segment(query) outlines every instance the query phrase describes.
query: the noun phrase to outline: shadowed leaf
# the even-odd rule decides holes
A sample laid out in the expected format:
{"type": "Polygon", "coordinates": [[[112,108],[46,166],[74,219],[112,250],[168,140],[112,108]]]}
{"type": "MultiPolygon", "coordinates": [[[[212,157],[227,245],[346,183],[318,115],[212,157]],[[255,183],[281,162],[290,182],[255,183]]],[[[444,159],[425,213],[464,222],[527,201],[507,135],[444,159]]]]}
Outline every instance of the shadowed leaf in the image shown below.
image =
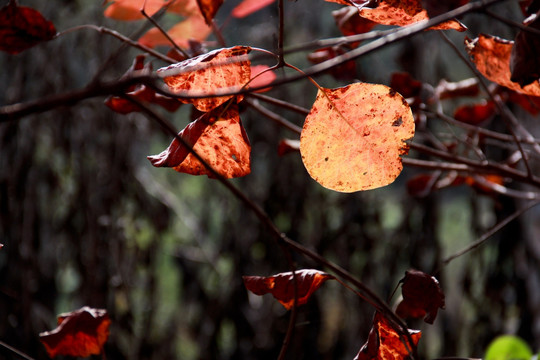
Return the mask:
{"type": "MultiPolygon", "coordinates": [[[[250,62],[246,55],[250,52],[250,47],[238,46],[230,48],[217,49],[207,53],[158,70],[157,74],[164,78],[165,83],[170,87],[173,92],[193,91],[198,93],[213,94],[216,90],[223,89],[234,91],[240,90],[250,79],[251,73],[250,62]]],[[[234,96],[233,94],[228,96],[203,98],[181,99],[182,102],[193,104],[197,109],[204,112],[212,110],[234,96]]]]}
{"type": "Polygon", "coordinates": [[[39,336],[47,351],[48,355],[52,358],[58,355],[72,356],[77,357],[87,357],[91,355],[98,355],[102,352],[103,346],[109,335],[109,330],[110,320],[106,310],[84,307],[76,311],[59,315],[58,320],[58,327],[51,331],[41,333],[39,336]]]}
{"type": "MultiPolygon", "coordinates": [[[[373,322],[373,326],[369,334],[367,342],[361,348],[354,360],[403,360],[411,358],[414,349],[411,349],[407,337],[401,335],[392,328],[391,324],[381,313],[376,312],[373,322]]],[[[407,329],[413,341],[415,348],[421,337],[421,332],[418,330],[407,329]]]]}
{"type": "Polygon", "coordinates": [[[52,22],[45,19],[38,11],[28,7],[22,6],[18,6],[15,1],[10,1],[8,4],[0,9],[0,50],[13,54],[17,54],[44,41],[51,40],[56,34],[56,30],[52,22]]]}
{"type": "MultiPolygon", "coordinates": [[[[540,77],[540,36],[525,30],[520,30],[517,35],[511,52],[510,61],[511,81],[519,83],[522,87],[530,84],[534,82],[538,85],[538,81],[540,77]]],[[[529,29],[540,30],[540,17],[534,14],[534,19],[526,25],[529,29]]]]}
{"type": "MultiPolygon", "coordinates": [[[[193,147],[194,151],[198,154],[215,170],[225,178],[232,178],[244,176],[250,173],[250,155],[251,147],[238,113],[237,105],[232,105],[217,108],[210,112],[204,114],[181,131],[178,135],[193,147]]],[[[206,175],[212,178],[215,177],[192,153],[175,138],[167,149],[158,155],[147,157],[155,167],[173,167],[175,171],[196,175],[206,175]]]]}
{"type": "Polygon", "coordinates": [[[387,185],[393,182],[402,170],[401,155],[408,154],[408,145],[404,142],[414,135],[414,119],[408,104],[402,96],[392,89],[384,85],[361,83],[356,83],[342,88],[319,90],[314,104],[305,121],[301,136],[300,150],[304,164],[310,175],[323,186],[336,191],[349,192],[371,189],[387,185]]]}
{"type": "Polygon", "coordinates": [[[402,288],[403,299],[396,309],[396,314],[403,318],[419,318],[425,316],[424,321],[431,324],[434,322],[439,308],[444,308],[445,304],[445,297],[436,278],[417,270],[410,270],[406,272],[402,288]]]}
{"type": "Polygon", "coordinates": [[[477,125],[489,119],[494,115],[496,111],[496,107],[494,102],[490,101],[487,101],[482,103],[469,105],[464,105],[457,108],[454,114],[454,118],[458,121],[474,125],[477,125]]]}
{"type": "MultiPolygon", "coordinates": [[[[292,272],[287,272],[268,277],[252,276],[243,276],[244,283],[247,289],[257,295],[262,295],[270,293],[288,310],[294,306],[295,290],[295,285],[292,272]]],[[[306,303],[311,295],[327,280],[335,278],[333,276],[318,270],[308,269],[295,271],[297,287],[297,305],[302,305],[306,303]]]]}

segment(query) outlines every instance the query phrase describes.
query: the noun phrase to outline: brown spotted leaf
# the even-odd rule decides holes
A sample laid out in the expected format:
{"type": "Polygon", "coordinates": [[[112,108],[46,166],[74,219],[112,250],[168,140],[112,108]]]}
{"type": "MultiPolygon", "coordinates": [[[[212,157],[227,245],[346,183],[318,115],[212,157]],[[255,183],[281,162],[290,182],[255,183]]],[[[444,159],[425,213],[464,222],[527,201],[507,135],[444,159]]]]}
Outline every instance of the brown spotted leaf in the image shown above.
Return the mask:
{"type": "Polygon", "coordinates": [[[416,270],[408,270],[403,281],[402,291],[403,299],[398,306],[395,313],[402,318],[419,318],[425,316],[424,321],[431,324],[434,322],[439,308],[444,308],[445,304],[445,296],[436,278],[420,271],[416,270]]]}
{"type": "Polygon", "coordinates": [[[414,135],[414,119],[409,106],[401,95],[387,86],[377,84],[355,83],[345,87],[334,89],[320,89],[314,104],[305,121],[301,135],[300,149],[303,162],[309,174],[324,187],[341,192],[350,192],[378,188],[392,183],[402,170],[401,155],[408,154],[408,145],[404,142],[414,135]]]}
{"type": "MultiPolygon", "coordinates": [[[[403,360],[412,358],[414,350],[409,343],[407,337],[403,334],[398,333],[391,325],[390,321],[380,313],[378,312],[374,316],[373,325],[366,342],[362,347],[354,360],[403,360]]],[[[415,349],[421,337],[421,332],[418,330],[407,329],[413,343],[415,349]]]]}
{"type": "MultiPolygon", "coordinates": [[[[181,92],[192,91],[201,94],[213,94],[217,90],[224,89],[234,91],[240,90],[250,79],[251,73],[250,62],[247,55],[251,48],[243,46],[236,46],[231,48],[227,48],[217,49],[207,53],[158,70],[157,74],[164,78],[165,82],[173,92],[181,92]]],[[[209,111],[219,106],[235,95],[228,96],[201,98],[181,99],[181,101],[192,104],[199,110],[205,112],[209,111]]]]}
{"type": "MultiPolygon", "coordinates": [[[[287,272],[268,277],[252,276],[243,276],[244,284],[248,290],[257,295],[262,295],[270,293],[288,310],[294,306],[295,292],[295,283],[292,272],[287,272]]],[[[308,269],[295,271],[296,278],[297,294],[297,305],[302,305],[306,303],[311,295],[327,280],[335,278],[333,276],[318,270],[308,269]]]]}
{"type": "Polygon", "coordinates": [[[538,82],[522,87],[519,83],[511,81],[510,58],[513,45],[512,41],[505,40],[491,35],[480,34],[478,38],[471,40],[467,38],[465,40],[467,50],[472,60],[480,72],[488,79],[498,84],[521,93],[533,96],[540,96],[540,86],[538,82]]]}
{"type": "MultiPolygon", "coordinates": [[[[251,147],[246,133],[242,125],[238,112],[237,104],[229,104],[206,113],[190,124],[178,134],[186,142],[215,170],[225,178],[234,178],[244,176],[250,173],[250,155],[251,147]]],[[[173,167],[175,171],[196,175],[206,175],[213,178],[214,174],[209,170],[184,146],[175,138],[167,149],[160,154],[148,157],[153,166],[160,167],[173,167]]]]}
{"type": "Polygon", "coordinates": [[[17,54],[44,41],[51,40],[56,34],[56,30],[52,22],[45,19],[40,12],[29,7],[22,6],[18,6],[15,1],[11,0],[8,4],[0,9],[0,50],[13,54],[17,54]]]}
{"type": "Polygon", "coordinates": [[[43,343],[49,356],[53,358],[58,355],[78,357],[88,357],[92,355],[98,355],[102,352],[103,346],[109,335],[110,320],[106,310],[84,307],[76,311],[59,315],[58,320],[58,327],[52,331],[44,332],[39,334],[41,342],[43,343]]]}

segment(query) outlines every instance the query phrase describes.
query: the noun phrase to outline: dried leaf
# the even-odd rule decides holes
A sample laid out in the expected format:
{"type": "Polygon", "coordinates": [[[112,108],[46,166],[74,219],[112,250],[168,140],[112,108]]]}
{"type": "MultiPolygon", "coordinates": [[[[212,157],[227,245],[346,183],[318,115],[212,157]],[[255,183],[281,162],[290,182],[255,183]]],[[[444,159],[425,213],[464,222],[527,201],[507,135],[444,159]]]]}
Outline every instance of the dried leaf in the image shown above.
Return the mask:
{"type": "MultiPolygon", "coordinates": [[[[409,344],[407,337],[396,332],[389,321],[381,313],[376,312],[373,322],[373,326],[369,334],[367,342],[361,348],[354,360],[403,360],[411,358],[414,349],[410,348],[411,344],[409,344]]],[[[415,349],[421,337],[421,331],[408,329],[407,330],[415,346],[415,349]]]]}
{"type": "Polygon", "coordinates": [[[485,121],[489,119],[494,115],[496,111],[496,107],[494,101],[485,101],[479,104],[465,105],[461,106],[457,108],[454,114],[454,118],[459,121],[473,125],[478,125],[485,121]]]}
{"type": "MultiPolygon", "coordinates": [[[[295,285],[292,272],[287,272],[268,277],[252,276],[243,276],[244,283],[247,289],[257,295],[262,295],[270,293],[288,310],[294,306],[295,290],[295,285]]],[[[311,295],[327,280],[335,278],[333,276],[318,270],[308,269],[295,271],[297,290],[297,305],[302,305],[306,303],[311,295]]]]}
{"type": "MultiPolygon", "coordinates": [[[[246,57],[251,48],[243,46],[237,46],[230,48],[217,49],[210,52],[158,70],[157,74],[164,78],[165,83],[170,87],[173,92],[177,92],[192,91],[212,95],[216,90],[223,89],[227,89],[232,91],[239,91],[250,79],[251,74],[250,65],[250,60],[246,57]]],[[[192,104],[199,110],[205,112],[212,110],[234,96],[233,94],[228,96],[187,99],[181,99],[181,101],[192,104]]]]}
{"type": "Polygon", "coordinates": [[[59,315],[58,320],[58,327],[52,331],[40,333],[40,339],[47,351],[48,355],[52,358],[58,355],[72,356],[77,357],[87,357],[91,355],[98,355],[102,352],[103,346],[109,335],[109,330],[110,320],[106,310],[90,308],[86,306],[76,311],[59,315]]]}
{"type": "Polygon", "coordinates": [[[522,87],[516,82],[511,81],[510,62],[510,58],[513,45],[512,41],[505,40],[494,36],[480,34],[479,37],[473,40],[466,38],[465,42],[468,53],[479,71],[488,79],[498,84],[521,93],[533,96],[540,96],[540,85],[536,82],[526,86],[522,87]]]}
{"type": "Polygon", "coordinates": [[[239,4],[232,10],[231,15],[236,18],[243,18],[275,2],[275,0],[244,0],[239,4]]]}
{"type": "Polygon", "coordinates": [[[403,299],[396,309],[396,314],[403,318],[417,318],[425,316],[424,321],[431,324],[434,322],[439,308],[444,308],[445,304],[445,297],[436,278],[417,270],[406,271],[405,278],[402,280],[403,284],[402,289],[403,299]]]}
{"type": "MultiPolygon", "coordinates": [[[[183,48],[188,48],[190,44],[189,41],[203,41],[211,34],[212,30],[206,23],[203,17],[199,15],[193,15],[178,23],[168,30],[167,33],[174,41],[179,46],[183,48]]],[[[152,28],[143,35],[138,41],[142,45],[152,48],[159,46],[170,46],[171,44],[169,40],[163,34],[158,28],[152,28]]]]}
{"type": "MultiPolygon", "coordinates": [[[[376,8],[371,8],[365,7],[360,10],[360,16],[364,17],[377,23],[387,25],[391,25],[404,26],[430,19],[429,18],[427,11],[422,7],[421,0],[381,0],[379,4],[376,8]]],[[[465,31],[467,28],[457,20],[450,20],[430,28],[430,30],[446,30],[451,29],[459,31],[465,31]]]]}
{"type": "MultiPolygon", "coordinates": [[[[250,173],[250,156],[251,146],[240,119],[237,104],[228,104],[204,114],[181,131],[178,135],[193,147],[194,151],[198,154],[215,170],[225,178],[234,178],[244,176],[250,173]]],[[[193,154],[175,138],[167,149],[158,155],[147,157],[155,167],[173,167],[175,171],[196,175],[206,175],[212,178],[215,177],[193,154]]]]}
{"type": "Polygon", "coordinates": [[[8,4],[0,9],[0,50],[13,54],[17,54],[44,41],[51,40],[56,34],[56,30],[52,22],[45,19],[40,12],[29,7],[22,6],[18,6],[15,1],[10,1],[8,4]]]}
{"type": "Polygon", "coordinates": [[[414,119],[408,104],[402,96],[392,89],[384,85],[361,83],[356,83],[342,88],[319,90],[315,103],[305,121],[301,136],[300,150],[304,164],[310,175],[323,186],[336,191],[351,192],[376,188],[392,183],[402,170],[401,155],[407,154],[408,146],[404,143],[414,135],[414,119]]]}
{"type": "Polygon", "coordinates": [[[203,16],[206,22],[210,27],[211,25],[213,20],[219,9],[223,3],[223,0],[197,0],[198,5],[203,16]]]}
{"type": "MultiPolygon", "coordinates": [[[[516,37],[511,51],[510,60],[511,81],[516,82],[523,87],[534,82],[538,85],[538,81],[540,77],[540,36],[525,30],[520,30],[516,37]]],[[[536,16],[533,21],[526,26],[530,29],[540,30],[540,17],[536,16]]]]}

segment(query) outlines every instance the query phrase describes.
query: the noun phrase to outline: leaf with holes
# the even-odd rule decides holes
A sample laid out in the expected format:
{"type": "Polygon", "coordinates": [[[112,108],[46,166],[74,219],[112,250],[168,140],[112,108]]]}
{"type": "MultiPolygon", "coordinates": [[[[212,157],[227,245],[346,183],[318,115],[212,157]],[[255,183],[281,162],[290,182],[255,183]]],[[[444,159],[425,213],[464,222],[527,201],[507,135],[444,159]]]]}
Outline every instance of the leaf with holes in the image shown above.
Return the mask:
{"type": "Polygon", "coordinates": [[[495,36],[480,34],[479,37],[473,40],[466,38],[465,42],[468,53],[479,71],[488,79],[498,84],[521,93],[533,96],[540,96],[540,85],[537,81],[522,88],[519,83],[511,81],[510,60],[513,44],[513,42],[495,36]]]}
{"type": "MultiPolygon", "coordinates": [[[[270,293],[288,310],[294,306],[295,292],[295,281],[292,272],[287,272],[268,277],[252,276],[243,276],[243,280],[245,285],[248,290],[257,295],[262,295],[270,293]]],[[[297,295],[297,305],[302,305],[306,303],[311,295],[326,281],[335,277],[322,271],[310,269],[303,269],[295,272],[296,277],[297,295]]]]}
{"type": "Polygon", "coordinates": [[[410,344],[407,337],[403,334],[398,333],[392,326],[389,320],[377,311],[374,317],[372,329],[369,334],[367,342],[363,345],[359,352],[353,360],[401,360],[410,359],[421,337],[421,332],[418,330],[406,329],[411,337],[413,344],[410,344]]]}
{"type": "MultiPolygon", "coordinates": [[[[247,56],[250,50],[250,47],[240,46],[229,48],[217,49],[207,53],[158,70],[157,74],[163,78],[165,82],[173,92],[194,92],[198,95],[206,94],[210,95],[221,89],[229,90],[233,92],[237,91],[247,84],[251,76],[250,62],[247,56]]],[[[181,99],[182,102],[193,104],[198,110],[205,112],[209,111],[219,106],[236,95],[226,95],[228,96],[200,98],[181,99]]],[[[241,99],[240,95],[237,99],[241,99]]]]}
{"type": "Polygon", "coordinates": [[[341,192],[351,192],[378,188],[392,183],[402,170],[401,155],[408,154],[408,145],[404,142],[413,137],[415,124],[410,107],[401,95],[389,87],[377,84],[355,83],[342,88],[332,89],[320,89],[314,104],[305,121],[301,135],[300,149],[303,162],[309,174],[324,187],[341,192]]]}
{"type": "Polygon", "coordinates": [[[56,29],[52,22],[45,19],[40,12],[29,7],[22,6],[18,6],[16,1],[11,0],[8,4],[0,9],[0,50],[13,54],[17,54],[42,42],[50,40],[56,35],[56,29]]]}
{"type": "MultiPolygon", "coordinates": [[[[228,104],[204,114],[181,131],[178,135],[217,172],[225,178],[234,178],[244,176],[250,173],[250,155],[251,147],[246,133],[242,125],[238,112],[237,104],[228,104]]],[[[155,167],[173,167],[175,171],[196,175],[206,175],[212,179],[216,176],[208,169],[184,146],[175,138],[166,150],[159,154],[147,157],[155,167]]]]}
{"type": "MultiPolygon", "coordinates": [[[[177,23],[168,30],[167,33],[177,45],[183,48],[188,48],[190,44],[190,41],[203,41],[210,35],[212,31],[211,27],[207,25],[204,19],[201,15],[193,15],[177,23]]],[[[138,41],[142,45],[152,48],[159,46],[170,46],[172,45],[169,39],[157,28],[152,28],[143,35],[138,41]]]]}
{"type": "Polygon", "coordinates": [[[111,322],[106,310],[84,307],[80,309],[72,312],[58,315],[58,327],[52,331],[40,333],[40,340],[44,345],[50,358],[60,355],[79,357],[87,357],[91,355],[98,355],[102,352],[103,346],[109,335],[109,327],[111,322]]]}
{"type": "Polygon", "coordinates": [[[268,6],[277,0],[244,0],[239,4],[232,10],[231,15],[236,18],[242,18],[247,16],[268,6]]]}
{"type": "Polygon", "coordinates": [[[402,289],[403,299],[398,306],[395,313],[402,318],[419,318],[425,316],[424,321],[428,323],[432,324],[436,317],[439,308],[444,308],[445,304],[445,296],[436,278],[420,271],[416,270],[408,270],[403,281],[402,289]]]}

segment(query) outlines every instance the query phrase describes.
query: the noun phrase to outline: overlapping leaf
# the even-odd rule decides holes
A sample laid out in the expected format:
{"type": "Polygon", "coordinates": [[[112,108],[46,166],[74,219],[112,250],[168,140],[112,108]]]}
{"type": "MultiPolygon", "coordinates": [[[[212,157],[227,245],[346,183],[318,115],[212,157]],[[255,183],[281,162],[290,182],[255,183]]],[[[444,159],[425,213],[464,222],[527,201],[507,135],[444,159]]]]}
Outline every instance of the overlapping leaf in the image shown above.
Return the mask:
{"type": "MultiPolygon", "coordinates": [[[[244,283],[247,289],[257,295],[262,295],[270,293],[288,310],[294,306],[295,292],[295,282],[292,272],[287,272],[268,277],[252,276],[243,276],[244,283]]],[[[311,295],[326,281],[335,277],[319,270],[307,269],[295,271],[296,278],[297,294],[297,305],[302,305],[306,303],[311,295]]]]}
{"type": "Polygon", "coordinates": [[[39,11],[25,6],[18,6],[14,0],[11,0],[8,4],[0,9],[0,50],[13,54],[17,54],[42,42],[50,40],[56,35],[56,30],[53,23],[45,19],[39,11]]]}
{"type": "Polygon", "coordinates": [[[406,272],[402,288],[403,299],[398,306],[396,310],[396,314],[403,318],[419,318],[425,316],[424,321],[431,324],[433,323],[437,315],[439,308],[444,308],[445,304],[445,296],[436,278],[417,270],[410,270],[406,272]]]}
{"type": "Polygon", "coordinates": [[[87,357],[91,355],[98,355],[102,352],[103,346],[109,335],[110,320],[106,310],[84,307],[80,309],[72,312],[59,315],[58,320],[58,327],[52,331],[40,333],[40,339],[46,349],[48,354],[51,358],[60,355],[79,357],[87,357]]]}
{"type": "Polygon", "coordinates": [[[468,53],[479,71],[488,79],[496,83],[521,93],[533,96],[540,96],[540,84],[536,81],[529,85],[522,87],[519,83],[511,81],[510,58],[513,45],[512,41],[505,40],[498,37],[482,34],[479,37],[473,40],[466,38],[465,42],[468,53]]]}
{"type": "MultiPolygon", "coordinates": [[[[183,48],[189,48],[189,41],[203,41],[210,35],[212,31],[211,27],[207,25],[204,19],[201,15],[193,15],[177,23],[168,30],[167,33],[177,45],[183,48]]],[[[170,40],[157,28],[152,28],[143,35],[138,41],[142,45],[152,48],[159,46],[171,46],[170,40]]]]}
{"type": "MultiPolygon", "coordinates": [[[[247,175],[251,171],[250,156],[251,146],[240,119],[237,104],[228,104],[204,114],[181,131],[178,135],[190,145],[196,153],[200,155],[210,166],[225,178],[233,178],[247,175]]],[[[184,146],[175,138],[167,149],[160,154],[147,157],[155,167],[173,167],[175,171],[196,175],[206,175],[213,178],[214,174],[208,169],[184,146]]]]}
{"type": "Polygon", "coordinates": [[[415,330],[407,329],[413,342],[413,345],[409,344],[407,337],[397,332],[392,326],[389,320],[384,317],[381,313],[377,312],[374,317],[373,326],[369,334],[368,340],[362,347],[354,360],[402,360],[409,359],[414,352],[412,346],[416,347],[421,337],[421,331],[415,330]]]}
{"type": "Polygon", "coordinates": [[[376,188],[392,183],[402,170],[401,155],[408,154],[408,145],[404,142],[414,135],[414,119],[408,104],[402,96],[392,89],[384,85],[361,83],[355,83],[341,88],[319,90],[314,104],[305,121],[301,136],[300,150],[304,164],[309,174],[324,187],[341,192],[351,192],[376,188]]]}
{"type": "MultiPolygon", "coordinates": [[[[193,91],[200,94],[214,94],[217,90],[226,89],[232,92],[237,91],[247,84],[250,79],[251,73],[250,62],[246,55],[250,52],[250,47],[240,46],[229,48],[217,49],[207,53],[158,70],[157,74],[164,78],[165,82],[173,92],[178,92],[193,91]]],[[[181,101],[192,104],[199,110],[205,112],[212,110],[234,96],[233,94],[228,96],[201,98],[183,99],[181,101]]]]}

